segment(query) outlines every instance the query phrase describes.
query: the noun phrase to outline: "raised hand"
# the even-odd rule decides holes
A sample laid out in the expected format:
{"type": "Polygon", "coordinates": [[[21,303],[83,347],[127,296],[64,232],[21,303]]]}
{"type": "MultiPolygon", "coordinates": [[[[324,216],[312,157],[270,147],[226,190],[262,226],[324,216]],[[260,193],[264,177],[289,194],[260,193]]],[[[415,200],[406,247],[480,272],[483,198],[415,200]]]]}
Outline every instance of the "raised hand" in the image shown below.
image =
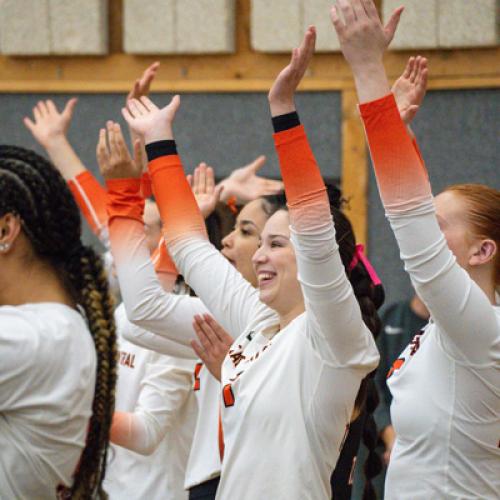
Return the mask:
{"type": "Polygon", "coordinates": [[[247,165],[239,168],[233,171],[228,178],[224,179],[220,184],[224,187],[221,198],[225,201],[234,196],[239,203],[245,203],[266,195],[276,194],[284,190],[283,182],[257,176],[257,172],[262,168],[266,161],[266,157],[262,155],[247,165]]]}
{"type": "Polygon", "coordinates": [[[296,90],[306,71],[314,52],[316,37],[316,31],[314,26],[310,26],[305,33],[301,46],[298,48],[293,49],[290,63],[279,73],[269,92],[268,97],[272,116],[277,116],[295,111],[294,96],[296,90]]]}
{"type": "Polygon", "coordinates": [[[330,16],[338,37],[343,54],[352,69],[359,99],[361,103],[378,99],[389,93],[389,86],[382,59],[385,51],[395,33],[403,8],[399,8],[394,11],[387,24],[383,26],[375,6],[372,0],[338,0],[337,5],[333,6],[330,12],[330,16]]]}
{"type": "Polygon", "coordinates": [[[205,219],[213,212],[220,198],[221,191],[225,188],[221,185],[215,186],[215,180],[213,168],[203,162],[198,165],[194,171],[194,175],[188,175],[187,179],[192,189],[199,208],[202,214],[205,219]]]}
{"type": "Polygon", "coordinates": [[[144,138],[146,144],[162,140],[168,140],[173,138],[172,124],[176,113],[180,105],[180,97],[176,94],[168,105],[162,108],[158,108],[149,98],[145,96],[128,101],[126,108],[122,108],[122,114],[133,132],[144,138]]]}
{"type": "Polygon", "coordinates": [[[368,64],[374,61],[382,61],[383,54],[394,36],[403,8],[399,8],[394,11],[385,27],[383,26],[373,0],[338,0],[337,4],[333,6],[330,12],[331,19],[337,33],[343,54],[352,67],[359,65],[368,64]]]}
{"type": "Polygon", "coordinates": [[[427,76],[428,72],[427,65],[427,58],[418,56],[416,57],[410,57],[403,73],[394,83],[391,89],[395,97],[396,101],[401,117],[408,126],[415,116],[424,97],[427,89],[427,76]]]}
{"type": "Polygon", "coordinates": [[[133,87],[129,93],[127,97],[127,101],[134,99],[138,99],[143,96],[149,96],[150,87],[155,77],[159,68],[160,64],[159,62],[155,62],[148,67],[143,73],[139,79],[135,80],[133,87]]]}
{"type": "Polygon", "coordinates": [[[203,362],[212,375],[218,380],[221,381],[221,366],[233,342],[233,338],[210,316],[207,314],[202,316],[196,315],[193,321],[193,326],[196,334],[199,340],[199,344],[196,340],[191,341],[191,345],[196,354],[203,362]]]}
{"type": "Polygon", "coordinates": [[[108,120],[106,129],[100,129],[98,145],[96,150],[97,158],[101,174],[106,180],[124,178],[139,177],[142,171],[142,159],[143,149],[138,139],[134,144],[134,155],[135,159],[132,159],[129,152],[119,124],[108,120]]]}
{"type": "Polygon", "coordinates": [[[52,100],[39,101],[33,109],[33,113],[34,121],[26,116],[23,121],[25,125],[30,131],[39,144],[46,149],[50,148],[54,141],[66,136],[67,131],[69,127],[77,100],[76,98],[72,98],[66,104],[62,112],[59,112],[56,106],[52,100]]]}

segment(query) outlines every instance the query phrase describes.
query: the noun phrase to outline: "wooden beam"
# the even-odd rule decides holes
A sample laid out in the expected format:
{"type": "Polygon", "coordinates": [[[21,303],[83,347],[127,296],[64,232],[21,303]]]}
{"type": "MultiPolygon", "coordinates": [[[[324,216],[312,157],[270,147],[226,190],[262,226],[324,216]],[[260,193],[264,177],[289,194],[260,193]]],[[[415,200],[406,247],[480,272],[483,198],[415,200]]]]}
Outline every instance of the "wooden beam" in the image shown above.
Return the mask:
{"type": "Polygon", "coordinates": [[[368,174],[367,152],[363,127],[358,112],[356,90],[350,89],[342,92],[342,159],[341,182],[343,196],[349,201],[345,211],[353,226],[358,243],[367,244],[367,210],[368,174]]]}

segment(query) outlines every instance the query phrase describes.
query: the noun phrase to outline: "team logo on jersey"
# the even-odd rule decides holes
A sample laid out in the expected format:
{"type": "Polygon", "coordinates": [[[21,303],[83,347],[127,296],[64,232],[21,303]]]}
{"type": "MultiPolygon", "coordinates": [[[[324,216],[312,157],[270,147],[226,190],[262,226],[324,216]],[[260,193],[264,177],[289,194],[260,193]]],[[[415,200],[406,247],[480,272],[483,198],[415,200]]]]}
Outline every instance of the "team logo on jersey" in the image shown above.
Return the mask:
{"type": "MultiPolygon", "coordinates": [[[[410,350],[410,358],[418,351],[421,345],[420,338],[424,334],[424,330],[420,330],[413,338],[409,344],[410,350]]],[[[395,371],[399,370],[403,365],[405,361],[405,357],[401,357],[396,359],[390,369],[388,373],[386,378],[389,379],[393,375],[395,371]]]]}
{"type": "Polygon", "coordinates": [[[195,391],[199,391],[200,389],[200,385],[201,383],[199,375],[202,367],[203,367],[203,363],[199,362],[195,364],[194,373],[194,377],[193,390],[195,391]]]}
{"type": "Polygon", "coordinates": [[[131,354],[124,351],[120,351],[120,355],[119,360],[120,365],[127,366],[131,368],[135,368],[135,354],[131,354]]]}
{"type": "Polygon", "coordinates": [[[405,359],[406,358],[402,357],[394,361],[394,362],[387,374],[387,377],[385,378],[389,379],[392,376],[394,372],[398,370],[403,366],[405,359]]]}

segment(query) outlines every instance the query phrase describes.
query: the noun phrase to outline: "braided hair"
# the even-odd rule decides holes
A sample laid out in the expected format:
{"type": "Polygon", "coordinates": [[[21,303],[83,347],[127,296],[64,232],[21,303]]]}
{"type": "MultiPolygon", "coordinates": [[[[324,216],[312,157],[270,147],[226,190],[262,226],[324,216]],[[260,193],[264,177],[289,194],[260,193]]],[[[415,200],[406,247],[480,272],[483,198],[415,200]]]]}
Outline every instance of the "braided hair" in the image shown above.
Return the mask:
{"type": "Polygon", "coordinates": [[[83,245],[81,241],[81,221],[77,206],[64,180],[57,170],[45,159],[32,151],[13,146],[0,146],[0,217],[10,212],[20,217],[23,230],[31,243],[35,256],[52,267],[61,279],[72,299],[84,309],[97,354],[97,372],[92,412],[85,446],[71,487],[58,492],[66,498],[85,499],[106,496],[101,487],[105,472],[109,433],[114,407],[114,398],[117,352],[112,300],[108,291],[107,278],[101,261],[92,248],[83,245]]]}
{"type": "MultiPolygon", "coordinates": [[[[360,260],[351,268],[356,249],[356,242],[352,225],[342,209],[345,202],[339,189],[331,184],[327,184],[327,192],[336,231],[336,240],[339,246],[339,253],[347,275],[359,304],[363,320],[376,339],[381,329],[381,321],[377,312],[384,300],[384,291],[382,285],[374,285],[368,272],[360,260]]],[[[363,495],[363,500],[371,500],[377,498],[371,480],[382,471],[382,461],[375,449],[377,444],[378,434],[373,414],[379,402],[378,394],[373,379],[374,372],[363,379],[355,401],[354,413],[358,415],[350,429],[354,435],[361,431],[363,442],[368,449],[369,453],[364,465],[364,470],[366,479],[363,495]]],[[[334,472],[332,476],[332,485],[335,492],[334,499],[350,498],[350,491],[346,492],[348,480],[352,466],[352,460],[357,452],[359,445],[359,440],[350,432],[346,440],[349,446],[343,446],[334,472]]],[[[263,208],[269,217],[280,209],[287,210],[285,194],[263,196],[263,208]]]]}

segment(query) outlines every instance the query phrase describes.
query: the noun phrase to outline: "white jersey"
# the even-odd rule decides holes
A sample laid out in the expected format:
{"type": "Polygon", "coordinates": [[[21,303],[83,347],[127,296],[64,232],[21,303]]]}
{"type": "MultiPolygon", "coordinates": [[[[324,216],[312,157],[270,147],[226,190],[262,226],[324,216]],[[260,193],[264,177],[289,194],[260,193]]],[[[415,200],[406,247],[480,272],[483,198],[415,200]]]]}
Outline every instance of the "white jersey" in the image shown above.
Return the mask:
{"type": "MultiPolygon", "coordinates": [[[[136,231],[133,225],[135,221],[131,221],[132,226],[128,236],[132,241],[127,241],[126,248],[112,247],[113,253],[122,255],[115,260],[124,305],[129,319],[138,328],[128,328],[123,333],[124,338],[137,345],[165,355],[184,357],[196,360],[195,354],[190,345],[190,341],[196,338],[192,324],[193,317],[198,314],[206,314],[210,312],[199,298],[165,292],[154,271],[148,250],[145,244],[143,228],[138,226],[136,231]]],[[[197,402],[198,412],[190,454],[186,471],[185,488],[189,489],[220,475],[221,465],[218,440],[220,403],[220,383],[205,368],[201,368],[197,376],[199,380],[199,389],[194,392],[197,402]]],[[[235,336],[240,333],[227,328],[227,323],[222,322],[222,326],[226,328],[231,335],[235,336]]],[[[196,384],[194,369],[192,384],[196,384]]]]}
{"type": "Polygon", "coordinates": [[[92,338],[84,319],[77,311],[65,305],[56,303],[37,303],[18,306],[0,306],[0,497],[7,499],[55,498],[58,485],[72,486],[73,476],[85,444],[88,425],[91,416],[96,374],[96,354],[92,338]]]}
{"type": "Polygon", "coordinates": [[[293,241],[298,261],[299,275],[305,297],[306,311],[270,340],[261,333],[278,322],[276,314],[258,300],[258,294],[207,240],[182,240],[170,249],[178,267],[219,322],[224,322],[232,331],[241,331],[223,364],[222,371],[222,423],[225,447],[221,478],[217,494],[218,499],[255,499],[259,498],[322,499],[331,497],[330,476],[335,466],[361,381],[377,365],[379,357],[372,335],[363,323],[358,305],[335,247],[332,217],[317,232],[306,235],[293,234],[293,241]],[[326,252],[320,256],[321,265],[300,256],[310,251],[326,252]],[[205,278],[210,274],[217,277],[217,284],[205,278]]]}
{"type": "MultiPolygon", "coordinates": [[[[491,306],[484,294],[457,263],[448,248],[436,222],[431,200],[426,210],[415,218],[415,224],[425,230],[425,249],[411,263],[413,285],[431,312],[431,321],[422,334],[418,334],[397,360],[387,383],[392,394],[391,417],[397,438],[392,453],[386,480],[385,494],[387,499],[422,499],[439,498],[498,499],[500,488],[500,308],[491,306]]],[[[417,233],[407,216],[390,215],[391,222],[406,261],[418,251],[412,243],[417,233]]]]}
{"type": "MultiPolygon", "coordinates": [[[[134,451],[115,445],[111,445],[104,488],[112,500],[147,498],[153,500],[168,500],[187,499],[187,493],[184,489],[184,476],[197,413],[196,405],[191,388],[195,361],[160,355],[137,346],[120,337],[119,342],[119,367],[115,411],[127,412],[131,414],[131,424],[134,428],[134,442],[130,444],[134,451]]],[[[136,327],[127,321],[124,305],[120,305],[115,312],[117,328],[120,335],[136,327]]]]}

